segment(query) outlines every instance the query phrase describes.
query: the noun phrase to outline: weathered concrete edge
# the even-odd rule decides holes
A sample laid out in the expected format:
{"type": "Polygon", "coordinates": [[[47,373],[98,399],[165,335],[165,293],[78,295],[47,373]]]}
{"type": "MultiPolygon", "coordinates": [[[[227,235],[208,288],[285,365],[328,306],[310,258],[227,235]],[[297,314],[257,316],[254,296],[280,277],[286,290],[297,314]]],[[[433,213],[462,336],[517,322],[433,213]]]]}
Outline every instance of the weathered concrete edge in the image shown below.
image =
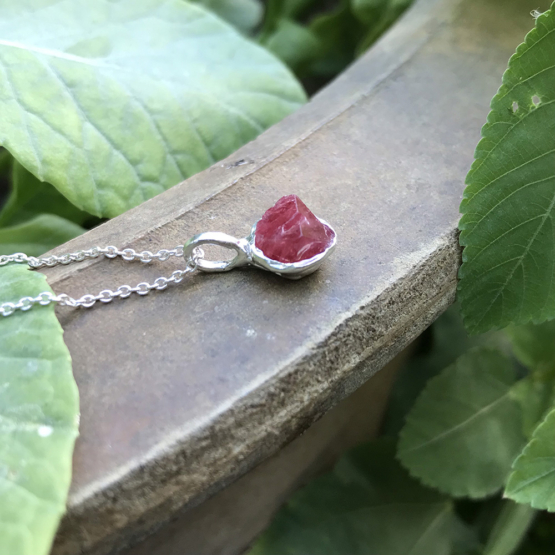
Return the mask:
{"type": "MultiPolygon", "coordinates": [[[[453,231],[437,239],[423,251],[414,255],[400,278],[392,280],[340,322],[336,322],[308,353],[299,356],[294,353],[289,361],[272,380],[258,385],[193,434],[182,434],[167,441],[135,468],[72,507],[62,527],[72,529],[71,537],[76,538],[75,530],[87,530],[87,537],[78,540],[87,555],[103,555],[130,544],[161,525],[177,510],[194,506],[242,475],[304,431],[334,405],[352,392],[381,368],[425,329],[455,299],[456,279],[460,258],[457,231],[453,231]],[[357,365],[365,359],[367,364],[357,365]]],[[[62,541],[56,553],[72,553],[70,546],[62,541]]]]}

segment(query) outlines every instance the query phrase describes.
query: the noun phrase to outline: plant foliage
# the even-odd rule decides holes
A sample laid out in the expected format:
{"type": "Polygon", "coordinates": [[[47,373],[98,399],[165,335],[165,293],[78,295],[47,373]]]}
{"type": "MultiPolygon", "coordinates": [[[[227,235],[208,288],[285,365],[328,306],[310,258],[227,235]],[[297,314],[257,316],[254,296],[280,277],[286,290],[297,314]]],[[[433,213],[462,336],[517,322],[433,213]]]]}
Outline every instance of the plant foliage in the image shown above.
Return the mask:
{"type": "Polygon", "coordinates": [[[533,508],[555,511],[555,410],[552,410],[541,424],[536,429],[531,440],[524,450],[522,454],[516,461],[506,489],[505,496],[520,503],[529,503],[533,508]]]}
{"type": "Polygon", "coordinates": [[[269,0],[269,6],[260,37],[260,42],[285,62],[301,77],[329,79],[341,71],[380,37],[410,4],[413,0],[340,0],[331,9],[323,11],[315,0],[269,0]]]}
{"type": "Polygon", "coordinates": [[[456,547],[474,545],[476,541],[454,514],[452,503],[446,498],[412,480],[394,459],[394,443],[381,441],[358,447],[340,461],[332,472],[315,480],[292,497],[248,555],[305,555],[312,552],[321,555],[353,555],[407,553],[414,555],[450,555],[456,547]]]}
{"type": "Polygon", "coordinates": [[[503,77],[503,84],[491,104],[492,109],[482,132],[482,138],[476,150],[475,161],[467,177],[467,185],[461,206],[460,241],[464,249],[460,277],[459,296],[466,325],[471,332],[477,333],[514,324],[543,321],[555,317],[555,67],[555,10],[551,9],[536,19],[536,25],[513,56],[503,77]]]}
{"type": "Polygon", "coordinates": [[[478,348],[463,355],[439,375],[429,381],[410,413],[400,436],[398,456],[407,469],[426,484],[456,497],[482,498],[495,492],[502,488],[510,471],[512,462],[519,453],[524,443],[520,405],[509,395],[516,380],[515,371],[510,361],[499,352],[485,348],[478,348]]]}
{"type": "Polygon", "coordinates": [[[181,0],[122,0],[95,2],[84,0],[31,0],[0,6],[0,142],[37,178],[52,184],[77,207],[97,216],[113,217],[220,160],[298,107],[305,99],[302,89],[285,67],[265,50],[250,42],[205,9],[181,0]]]}
{"type": "MultiPolygon", "coordinates": [[[[28,312],[19,312],[0,320],[0,462],[0,555],[47,555],[60,519],[65,511],[65,503],[70,484],[73,447],[78,428],[78,391],[72,375],[70,354],[63,341],[63,332],[51,306],[38,307],[28,312]]],[[[44,276],[37,272],[32,272],[19,264],[0,268],[0,300],[17,300],[25,296],[35,296],[49,289],[44,276]]]]}

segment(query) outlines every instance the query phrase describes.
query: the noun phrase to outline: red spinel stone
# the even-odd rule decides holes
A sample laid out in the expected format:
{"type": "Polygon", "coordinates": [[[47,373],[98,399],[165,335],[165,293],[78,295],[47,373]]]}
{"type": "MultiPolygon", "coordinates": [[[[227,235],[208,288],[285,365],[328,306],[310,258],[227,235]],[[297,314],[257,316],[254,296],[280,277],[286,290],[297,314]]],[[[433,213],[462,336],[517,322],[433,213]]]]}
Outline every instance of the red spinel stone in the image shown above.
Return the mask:
{"type": "Polygon", "coordinates": [[[255,235],[255,246],[263,252],[270,259],[285,263],[293,263],[308,259],[323,252],[332,244],[334,237],[334,232],[327,226],[321,223],[318,219],[296,195],[288,195],[280,199],[273,207],[266,211],[261,220],[257,223],[255,235]]]}

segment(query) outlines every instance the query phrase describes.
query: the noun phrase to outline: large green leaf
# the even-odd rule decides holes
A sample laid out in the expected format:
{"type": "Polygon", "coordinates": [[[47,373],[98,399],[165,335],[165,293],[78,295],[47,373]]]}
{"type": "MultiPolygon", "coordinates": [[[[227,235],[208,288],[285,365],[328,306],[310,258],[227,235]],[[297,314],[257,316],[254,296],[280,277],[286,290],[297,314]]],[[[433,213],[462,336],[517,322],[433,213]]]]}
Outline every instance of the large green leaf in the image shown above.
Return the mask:
{"type": "Polygon", "coordinates": [[[301,87],[282,63],[206,10],[182,0],[113,0],[109,2],[92,2],[88,0],[31,0],[0,3],[0,142],[35,176],[52,184],[76,206],[98,216],[114,216],[155,195],[231,153],[295,109],[306,99],[301,87]]]}
{"type": "Polygon", "coordinates": [[[307,64],[314,60],[318,56],[320,49],[320,40],[309,28],[288,19],[283,18],[277,23],[275,31],[264,40],[264,45],[296,72],[301,72],[307,64]]]}
{"type": "Polygon", "coordinates": [[[555,410],[552,410],[537,428],[532,438],[514,464],[513,471],[509,478],[505,492],[505,496],[519,503],[527,503],[537,509],[546,509],[550,511],[555,511],[555,410]]]}
{"type": "Polygon", "coordinates": [[[388,435],[397,436],[404,424],[406,416],[429,379],[437,375],[469,349],[480,345],[494,348],[498,348],[504,352],[510,352],[510,344],[505,334],[499,331],[491,332],[478,336],[469,336],[464,327],[460,313],[459,305],[455,304],[439,317],[420,339],[420,351],[413,354],[401,370],[391,393],[383,429],[388,435]]]}
{"type": "Polygon", "coordinates": [[[492,100],[490,113],[475,154],[476,159],[467,177],[467,185],[461,206],[460,241],[464,247],[459,289],[465,323],[471,332],[476,333],[514,323],[538,322],[555,317],[555,67],[555,10],[551,10],[537,18],[536,28],[529,33],[510,61],[499,92],[492,100]]]}
{"type": "Polygon", "coordinates": [[[518,359],[525,365],[532,370],[542,372],[550,372],[555,373],[555,319],[539,325],[530,324],[516,327],[512,326],[505,330],[510,337],[514,352],[518,359]]]}
{"type": "Polygon", "coordinates": [[[406,416],[429,379],[435,376],[467,350],[477,343],[477,338],[468,336],[466,332],[459,313],[459,307],[454,305],[438,318],[420,339],[420,346],[422,350],[413,354],[400,371],[390,396],[384,424],[384,431],[391,436],[397,436],[404,424],[406,416]]]}
{"type": "Polygon", "coordinates": [[[522,409],[524,430],[527,437],[532,435],[537,425],[553,405],[555,389],[555,319],[538,325],[529,324],[522,326],[512,326],[505,330],[511,341],[514,353],[519,360],[531,370],[529,376],[522,380],[513,388],[512,395],[520,404],[522,409]]]}
{"type": "MultiPolygon", "coordinates": [[[[17,312],[0,320],[0,350],[2,362],[0,366],[0,555],[47,555],[60,519],[65,510],[65,504],[71,477],[72,453],[78,427],[78,391],[72,375],[70,355],[63,341],[63,333],[51,306],[36,306],[27,312],[17,312]]],[[[24,296],[35,296],[49,288],[43,275],[30,271],[19,264],[0,268],[0,302],[15,301],[24,296]]]]}
{"type": "Polygon", "coordinates": [[[23,223],[0,229],[0,255],[22,252],[30,256],[39,256],[51,249],[83,233],[85,230],[76,224],[60,217],[50,214],[43,214],[23,223]]]}
{"type": "Polygon", "coordinates": [[[454,515],[451,502],[432,490],[426,489],[410,478],[395,460],[393,443],[379,442],[357,448],[349,455],[339,462],[333,473],[318,478],[294,496],[279,513],[270,527],[257,542],[248,555],[366,555],[371,554],[452,555],[455,546],[472,541],[454,515]]]}
{"type": "Polygon", "coordinates": [[[260,0],[188,0],[192,3],[198,3],[216,14],[242,32],[249,33],[253,31],[261,22],[264,10],[260,0]]]}
{"type": "Polygon", "coordinates": [[[510,396],[517,401],[521,407],[523,432],[526,437],[530,438],[533,434],[539,422],[541,422],[546,414],[551,408],[555,399],[554,382],[553,378],[547,379],[542,375],[531,374],[524,379],[520,380],[511,390],[510,396]]]}
{"type": "Polygon", "coordinates": [[[428,485],[457,497],[465,496],[477,499],[494,493],[504,485],[513,461],[524,444],[520,407],[510,394],[516,378],[511,362],[499,352],[485,348],[477,348],[460,357],[456,362],[430,381],[416,402],[401,433],[398,450],[399,459],[412,475],[418,478],[428,485]]]}
{"type": "Polygon", "coordinates": [[[40,181],[20,164],[15,161],[12,172],[12,190],[5,205],[0,212],[0,226],[12,225],[21,223],[33,217],[43,213],[54,214],[80,225],[92,218],[89,214],[80,210],[72,204],[50,184],[40,181]]]}

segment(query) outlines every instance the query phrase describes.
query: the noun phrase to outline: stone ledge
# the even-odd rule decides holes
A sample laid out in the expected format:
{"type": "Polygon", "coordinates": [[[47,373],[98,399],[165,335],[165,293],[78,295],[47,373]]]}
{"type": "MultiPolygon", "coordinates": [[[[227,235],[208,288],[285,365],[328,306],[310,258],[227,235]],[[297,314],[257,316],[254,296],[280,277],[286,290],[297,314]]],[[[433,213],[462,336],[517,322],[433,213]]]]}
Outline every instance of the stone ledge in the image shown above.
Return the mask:
{"type": "MultiPolygon", "coordinates": [[[[294,192],[338,231],[338,249],[317,274],[295,283],[257,270],[236,271],[223,275],[195,275],[179,286],[84,311],[59,310],[82,398],[81,436],[77,444],[69,508],[53,552],[58,555],[102,555],[129,543],[170,518],[177,511],[201,503],[285,445],[378,370],[434,320],[454,298],[459,255],[456,227],[464,177],[471,163],[481,127],[509,56],[532,24],[528,11],[539,6],[517,0],[417,0],[416,4],[374,48],[303,108],[230,157],[152,200],[59,248],[59,252],[110,244],[138,249],[172,248],[199,231],[217,230],[239,236],[279,197],[294,192]]],[[[83,264],[47,270],[54,291],[77,295],[153,279],[177,269],[176,261],[147,265],[97,259],[83,264]]]]}

